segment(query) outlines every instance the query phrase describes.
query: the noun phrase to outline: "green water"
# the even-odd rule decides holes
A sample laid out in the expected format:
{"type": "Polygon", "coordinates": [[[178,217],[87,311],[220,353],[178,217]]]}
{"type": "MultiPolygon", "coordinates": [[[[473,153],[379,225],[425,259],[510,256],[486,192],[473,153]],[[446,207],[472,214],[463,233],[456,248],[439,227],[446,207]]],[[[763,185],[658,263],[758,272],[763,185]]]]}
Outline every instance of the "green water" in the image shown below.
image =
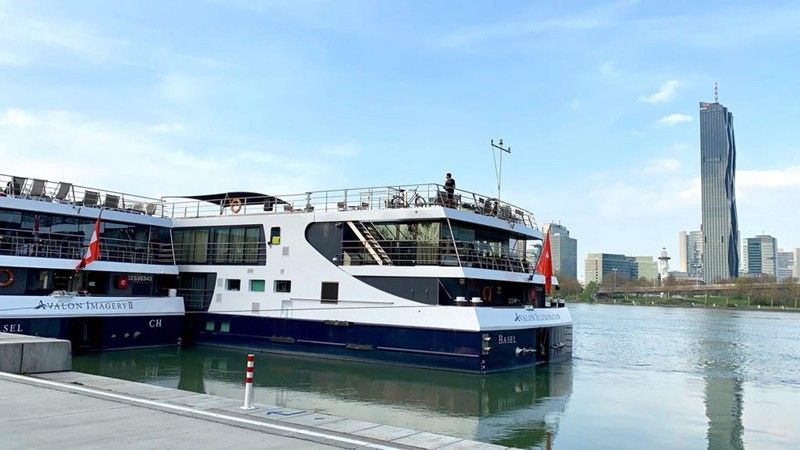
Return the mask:
{"type": "MultiPolygon", "coordinates": [[[[543,448],[714,448],[800,448],[800,314],[791,313],[580,304],[572,306],[576,354],[572,364],[547,365],[528,370],[485,376],[369,364],[263,354],[256,354],[256,401],[518,447],[543,448]]],[[[242,397],[245,351],[204,347],[109,352],[75,357],[75,370],[238,399],[242,397]]]]}

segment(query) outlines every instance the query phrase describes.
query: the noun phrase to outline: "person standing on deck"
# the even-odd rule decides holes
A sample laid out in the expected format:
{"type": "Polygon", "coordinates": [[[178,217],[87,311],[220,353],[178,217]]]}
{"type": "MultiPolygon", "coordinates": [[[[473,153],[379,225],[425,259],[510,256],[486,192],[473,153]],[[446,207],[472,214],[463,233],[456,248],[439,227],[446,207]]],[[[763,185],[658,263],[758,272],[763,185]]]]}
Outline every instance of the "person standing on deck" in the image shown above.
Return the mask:
{"type": "Polygon", "coordinates": [[[454,207],[454,192],[456,185],[455,179],[452,177],[451,173],[447,173],[445,182],[444,187],[446,192],[447,198],[446,206],[454,207]]]}

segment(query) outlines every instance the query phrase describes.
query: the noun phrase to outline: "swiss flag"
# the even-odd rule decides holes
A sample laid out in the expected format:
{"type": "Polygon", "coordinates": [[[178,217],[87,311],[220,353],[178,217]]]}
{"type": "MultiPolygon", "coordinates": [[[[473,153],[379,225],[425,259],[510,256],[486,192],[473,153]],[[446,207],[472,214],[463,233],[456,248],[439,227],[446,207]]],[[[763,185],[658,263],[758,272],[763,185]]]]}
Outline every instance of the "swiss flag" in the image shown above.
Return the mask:
{"type": "Polygon", "coordinates": [[[552,277],[553,273],[550,237],[549,229],[545,239],[542,251],[535,270],[545,276],[545,292],[547,296],[551,296],[552,286],[552,277]]]}
{"type": "Polygon", "coordinates": [[[75,269],[76,273],[98,258],[100,253],[100,243],[99,239],[100,229],[100,218],[98,217],[94,226],[93,233],[88,247],[85,256],[80,260],[75,269]]]}

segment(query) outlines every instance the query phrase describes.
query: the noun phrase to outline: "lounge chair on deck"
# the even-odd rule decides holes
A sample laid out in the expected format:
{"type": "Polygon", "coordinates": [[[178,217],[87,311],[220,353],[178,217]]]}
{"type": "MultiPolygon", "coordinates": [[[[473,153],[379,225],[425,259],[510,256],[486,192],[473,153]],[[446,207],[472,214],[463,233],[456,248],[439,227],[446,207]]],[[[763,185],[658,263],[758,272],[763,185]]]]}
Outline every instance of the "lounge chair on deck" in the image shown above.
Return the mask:
{"type": "Polygon", "coordinates": [[[72,184],[70,183],[60,182],[57,190],[55,195],[55,199],[59,201],[66,201],[69,195],[72,190],[72,184]]]}
{"type": "Polygon", "coordinates": [[[105,196],[105,200],[103,204],[103,208],[116,209],[119,207],[119,203],[120,197],[117,195],[110,194],[106,194],[105,196]]]}
{"type": "Polygon", "coordinates": [[[46,180],[37,179],[33,179],[32,185],[28,194],[29,196],[34,197],[40,198],[45,197],[46,180]]]}
{"type": "Polygon", "coordinates": [[[11,195],[17,196],[21,195],[24,185],[28,178],[20,177],[12,177],[12,190],[11,195]]]}
{"type": "Polygon", "coordinates": [[[136,203],[128,210],[139,213],[144,213],[144,207],[142,203],[136,203]]]}
{"type": "Polygon", "coordinates": [[[157,207],[157,205],[153,203],[148,203],[146,206],[145,210],[146,214],[151,216],[155,214],[157,207]]]}
{"type": "Polygon", "coordinates": [[[97,206],[99,202],[99,192],[86,190],[84,193],[84,198],[82,204],[84,206],[97,206]]]}

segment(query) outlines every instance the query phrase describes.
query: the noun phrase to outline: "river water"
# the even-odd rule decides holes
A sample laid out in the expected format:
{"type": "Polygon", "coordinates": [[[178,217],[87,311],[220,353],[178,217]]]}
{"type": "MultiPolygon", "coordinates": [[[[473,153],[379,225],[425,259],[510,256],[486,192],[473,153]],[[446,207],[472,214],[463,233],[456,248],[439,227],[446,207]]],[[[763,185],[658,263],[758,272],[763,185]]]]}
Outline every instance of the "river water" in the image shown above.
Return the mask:
{"type": "MultiPolygon", "coordinates": [[[[800,314],[795,313],[612,305],[570,305],[574,320],[574,358],[571,364],[544,365],[534,369],[483,376],[380,365],[262,354],[256,356],[255,397],[257,402],[307,410],[523,448],[611,448],[618,449],[671,448],[739,449],[800,448],[800,314]]],[[[245,351],[198,346],[193,348],[120,351],[76,356],[74,370],[238,399],[243,397],[245,351]]]]}

